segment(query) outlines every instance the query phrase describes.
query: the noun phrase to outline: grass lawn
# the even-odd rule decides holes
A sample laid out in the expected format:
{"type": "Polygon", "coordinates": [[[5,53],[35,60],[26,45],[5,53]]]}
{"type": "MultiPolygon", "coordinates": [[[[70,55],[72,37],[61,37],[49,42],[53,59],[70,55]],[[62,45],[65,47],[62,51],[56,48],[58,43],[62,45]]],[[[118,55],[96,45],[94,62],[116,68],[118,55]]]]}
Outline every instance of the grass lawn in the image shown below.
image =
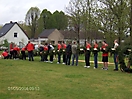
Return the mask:
{"type": "MultiPolygon", "coordinates": [[[[35,62],[29,62],[28,60],[24,61],[20,60],[5,60],[1,59],[0,62],[0,99],[131,99],[132,95],[132,74],[126,73],[122,73],[121,71],[115,72],[113,70],[114,66],[113,65],[109,65],[109,71],[101,70],[102,64],[99,64],[99,68],[97,69],[93,69],[93,64],[91,64],[91,68],[87,69],[82,67],[86,64],[84,63],[79,62],[79,66],[68,66],[60,64],[56,64],[56,62],[52,64],[49,63],[39,62],[39,58],[35,58],[35,62]]],[[[83,57],[79,57],[82,58],[83,60],[83,57]]]]}

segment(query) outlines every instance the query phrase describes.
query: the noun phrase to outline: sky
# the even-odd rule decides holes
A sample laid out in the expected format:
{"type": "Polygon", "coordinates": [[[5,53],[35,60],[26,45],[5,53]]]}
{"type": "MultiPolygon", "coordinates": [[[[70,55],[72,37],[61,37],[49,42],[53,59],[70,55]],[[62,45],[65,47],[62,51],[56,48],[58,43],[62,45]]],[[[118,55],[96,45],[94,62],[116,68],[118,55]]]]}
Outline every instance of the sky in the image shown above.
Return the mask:
{"type": "Polygon", "coordinates": [[[0,0],[0,24],[4,25],[5,23],[9,23],[11,21],[16,22],[20,21],[24,21],[25,17],[26,14],[28,10],[32,7],[37,7],[42,11],[44,9],[46,9],[53,13],[53,12],[57,10],[60,11],[64,11],[65,13],[65,8],[69,3],[70,0],[0,0]]]}

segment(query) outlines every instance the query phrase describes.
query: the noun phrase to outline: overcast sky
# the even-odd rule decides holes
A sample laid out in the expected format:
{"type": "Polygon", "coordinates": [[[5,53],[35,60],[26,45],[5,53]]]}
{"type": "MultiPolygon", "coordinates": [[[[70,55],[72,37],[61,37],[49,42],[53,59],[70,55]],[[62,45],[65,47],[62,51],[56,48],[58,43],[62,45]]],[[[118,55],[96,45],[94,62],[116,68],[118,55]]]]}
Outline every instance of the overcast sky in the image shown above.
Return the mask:
{"type": "Polygon", "coordinates": [[[25,17],[26,14],[28,10],[32,7],[37,7],[42,11],[44,9],[46,9],[52,12],[56,11],[56,10],[60,11],[64,11],[65,13],[65,8],[68,4],[70,0],[0,0],[0,24],[1,24],[5,25],[3,24],[8,23],[11,21],[16,22],[20,21],[24,21],[25,17]]]}

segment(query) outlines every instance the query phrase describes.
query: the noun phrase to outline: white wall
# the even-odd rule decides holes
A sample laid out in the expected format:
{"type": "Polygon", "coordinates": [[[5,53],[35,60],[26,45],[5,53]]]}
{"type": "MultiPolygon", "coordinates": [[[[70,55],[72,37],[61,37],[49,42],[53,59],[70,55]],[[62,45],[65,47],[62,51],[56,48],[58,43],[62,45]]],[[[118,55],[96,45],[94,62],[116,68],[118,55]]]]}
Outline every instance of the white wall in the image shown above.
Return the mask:
{"type": "Polygon", "coordinates": [[[9,32],[8,30],[8,33],[2,37],[1,36],[0,41],[2,41],[6,39],[7,39],[8,42],[11,43],[9,42],[13,42],[18,45],[19,45],[19,42],[22,42],[26,45],[28,42],[28,38],[25,34],[16,23],[10,30],[9,32]],[[14,37],[14,33],[17,33],[17,37],[14,37]]]}

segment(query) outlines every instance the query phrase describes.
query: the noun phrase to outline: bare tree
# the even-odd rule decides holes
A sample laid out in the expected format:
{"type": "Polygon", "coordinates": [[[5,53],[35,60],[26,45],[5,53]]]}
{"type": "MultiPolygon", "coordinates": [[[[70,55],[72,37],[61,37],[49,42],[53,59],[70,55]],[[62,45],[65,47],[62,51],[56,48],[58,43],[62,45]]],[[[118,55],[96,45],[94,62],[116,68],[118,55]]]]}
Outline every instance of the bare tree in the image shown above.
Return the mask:
{"type": "Polygon", "coordinates": [[[25,18],[26,25],[28,25],[31,30],[31,38],[34,38],[36,31],[37,27],[37,23],[40,16],[40,11],[38,7],[31,7],[28,11],[25,18]]]}
{"type": "Polygon", "coordinates": [[[81,10],[82,12],[81,5],[81,1],[83,0],[72,0],[68,3],[70,4],[66,7],[66,11],[70,17],[69,16],[70,23],[73,29],[77,34],[77,39],[79,45],[80,38],[80,34],[81,20],[81,10]]]}

